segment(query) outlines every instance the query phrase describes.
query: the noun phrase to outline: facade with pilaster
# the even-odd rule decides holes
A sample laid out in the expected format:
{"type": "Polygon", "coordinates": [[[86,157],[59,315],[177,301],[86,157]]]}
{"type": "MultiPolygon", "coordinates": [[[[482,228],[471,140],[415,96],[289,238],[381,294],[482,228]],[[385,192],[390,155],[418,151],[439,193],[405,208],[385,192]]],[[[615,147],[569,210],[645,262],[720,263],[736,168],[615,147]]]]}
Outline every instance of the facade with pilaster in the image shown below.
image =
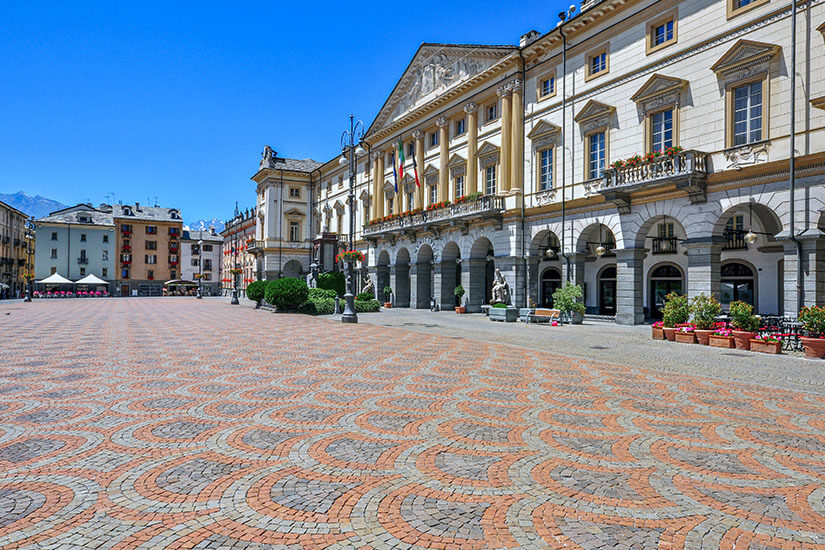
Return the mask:
{"type": "Polygon", "coordinates": [[[233,219],[225,221],[225,230],[219,234],[222,238],[221,255],[222,261],[220,287],[225,294],[230,293],[236,284],[241,294],[245,296],[245,289],[251,281],[265,279],[256,272],[257,261],[256,256],[256,236],[258,229],[256,209],[252,208],[237,212],[233,219]],[[234,268],[241,270],[239,274],[231,273],[234,268]]]}
{"type": "MultiPolygon", "coordinates": [[[[369,155],[359,159],[355,185],[357,241],[367,256],[366,266],[378,289],[391,285],[396,307],[430,307],[431,299],[448,308],[455,304],[453,289],[459,283],[465,287],[468,311],[478,311],[489,299],[495,269],[509,282],[513,305],[552,305],[552,291],[566,280],[583,284],[588,313],[606,315],[628,325],[658,316],[667,292],[716,294],[725,306],[735,299],[751,302],[759,313],[795,316],[800,305],[825,304],[825,0],[799,5],[795,46],[791,42],[791,6],[777,1],[719,0],[657,1],[598,0],[584,3],[579,14],[544,35],[532,30],[515,46],[421,45],[365,135],[369,155]],[[790,171],[792,93],[795,99],[794,172],[790,171]],[[396,160],[405,157],[402,175],[396,160]]],[[[343,228],[349,223],[345,169],[332,161],[320,168],[314,204],[317,215],[337,219],[330,204],[339,206],[343,228]]]]}

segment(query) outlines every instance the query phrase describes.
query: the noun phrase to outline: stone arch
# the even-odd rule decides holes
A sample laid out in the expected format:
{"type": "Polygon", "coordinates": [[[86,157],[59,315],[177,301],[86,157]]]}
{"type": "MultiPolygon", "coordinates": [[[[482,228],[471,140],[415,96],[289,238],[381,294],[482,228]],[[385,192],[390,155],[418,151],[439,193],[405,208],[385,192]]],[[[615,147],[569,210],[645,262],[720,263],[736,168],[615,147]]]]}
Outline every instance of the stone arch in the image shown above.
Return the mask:
{"type": "MultiPolygon", "coordinates": [[[[782,231],[784,226],[780,217],[773,209],[766,205],[758,202],[747,200],[741,200],[727,206],[718,216],[713,228],[713,236],[723,236],[725,231],[725,227],[731,215],[736,214],[743,214],[745,218],[744,222],[746,226],[756,225],[763,232],[771,234],[769,240],[774,240],[773,236],[782,231]]],[[[759,232],[756,228],[754,231],[759,232]]]]}
{"type": "Polygon", "coordinates": [[[443,245],[440,255],[442,262],[450,261],[454,261],[461,258],[461,252],[460,248],[457,243],[453,241],[449,241],[443,245]]]}
{"type": "Polygon", "coordinates": [[[664,304],[664,297],[671,292],[674,291],[684,294],[687,288],[686,270],[679,263],[668,260],[660,260],[655,262],[650,266],[645,275],[645,279],[647,288],[647,299],[645,307],[647,307],[648,317],[656,319],[661,318],[661,309],[664,304]],[[678,278],[672,274],[664,274],[660,272],[664,268],[670,268],[678,271],[678,278]]]}
{"type": "Polygon", "coordinates": [[[546,307],[553,307],[553,300],[552,295],[555,290],[561,286],[562,282],[562,274],[560,266],[550,265],[541,270],[538,279],[538,305],[546,307]]]}
{"type": "Polygon", "coordinates": [[[376,254],[376,294],[383,299],[387,299],[384,293],[384,288],[391,285],[390,274],[390,255],[387,249],[383,249],[376,254]]]}
{"type": "Polygon", "coordinates": [[[440,254],[440,261],[434,267],[433,295],[435,299],[439,301],[442,308],[448,308],[457,303],[454,290],[457,285],[461,284],[465,287],[465,291],[469,292],[468,285],[462,276],[464,266],[462,266],[462,254],[459,244],[452,240],[443,244],[440,254]]]}
{"type": "Polygon", "coordinates": [[[628,246],[631,242],[634,248],[650,248],[651,244],[648,240],[651,232],[660,223],[673,223],[675,234],[684,235],[686,239],[694,235],[688,233],[687,228],[682,220],[683,216],[679,208],[674,208],[670,204],[671,208],[661,209],[666,211],[653,213],[644,219],[636,231],[632,233],[632,240],[630,236],[626,240],[628,246]]]}
{"type": "Polygon", "coordinates": [[[472,258],[486,258],[489,252],[494,250],[491,242],[488,238],[484,237],[478,237],[471,245],[469,257],[472,258]]]}
{"type": "Polygon", "coordinates": [[[285,263],[282,269],[282,276],[287,277],[300,278],[303,274],[303,266],[298,260],[292,259],[285,263]]]}
{"type": "MultiPolygon", "coordinates": [[[[495,254],[492,242],[487,238],[482,236],[475,239],[470,248],[468,264],[469,286],[467,290],[468,298],[468,306],[475,310],[485,304],[489,304],[492,297],[492,286],[495,275],[495,254]]],[[[509,281],[511,289],[511,294],[514,287],[513,281],[509,281]]]]}
{"type": "Polygon", "coordinates": [[[567,242],[575,242],[575,251],[581,251],[579,246],[582,234],[596,226],[602,225],[606,228],[610,230],[615,240],[617,249],[621,249],[625,247],[624,234],[620,218],[617,214],[609,214],[597,217],[598,218],[588,217],[577,218],[573,220],[573,224],[572,233],[573,239],[567,242]]]}
{"type": "Polygon", "coordinates": [[[538,257],[542,259],[548,249],[555,249],[556,253],[560,251],[560,241],[558,235],[553,231],[549,229],[543,229],[534,234],[531,240],[528,249],[530,257],[538,257]]]}
{"type": "Polygon", "coordinates": [[[410,307],[411,288],[410,287],[410,255],[408,249],[404,247],[401,247],[397,250],[391,278],[394,279],[393,289],[395,298],[395,305],[398,307],[410,307]]]}
{"type": "Polygon", "coordinates": [[[585,253],[597,247],[593,243],[608,243],[612,240],[615,245],[612,250],[620,248],[615,234],[610,226],[599,221],[594,221],[581,229],[576,240],[576,252],[581,253],[585,253]]]}

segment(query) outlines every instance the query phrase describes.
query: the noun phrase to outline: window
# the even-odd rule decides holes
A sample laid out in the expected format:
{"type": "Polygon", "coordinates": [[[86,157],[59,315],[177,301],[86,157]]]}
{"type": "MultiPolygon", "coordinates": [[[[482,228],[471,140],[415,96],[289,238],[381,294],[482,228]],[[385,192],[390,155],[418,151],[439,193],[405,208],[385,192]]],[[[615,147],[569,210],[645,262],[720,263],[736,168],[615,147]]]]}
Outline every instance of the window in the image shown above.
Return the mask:
{"type": "Polygon", "coordinates": [[[732,88],[731,92],[732,108],[732,147],[757,142],[763,139],[762,127],[763,123],[763,105],[762,80],[732,88]]]}
{"type": "Polygon", "coordinates": [[[673,10],[648,24],[646,53],[650,54],[672,44],[676,43],[677,39],[677,17],[676,10],[673,10]]]}
{"type": "Polygon", "coordinates": [[[538,82],[537,95],[538,99],[541,100],[555,95],[555,74],[551,74],[543,77],[539,78],[538,82]]]}
{"type": "Polygon", "coordinates": [[[204,259],[203,262],[203,270],[206,271],[211,271],[212,269],[212,260],[210,259],[204,259]]]}
{"type": "Polygon", "coordinates": [[[592,179],[601,177],[605,167],[606,151],[605,136],[605,132],[601,131],[588,136],[588,179],[592,179]]]}
{"type": "Polygon", "coordinates": [[[650,114],[650,134],[651,138],[650,147],[650,152],[664,151],[665,149],[674,145],[673,134],[673,115],[674,111],[671,109],[650,114]]]}
{"type": "Polygon", "coordinates": [[[344,234],[343,233],[343,212],[339,211],[336,218],[337,226],[337,233],[340,235],[344,234]]]}
{"type": "Polygon", "coordinates": [[[437,201],[437,185],[431,185],[429,188],[430,193],[429,194],[429,204],[435,204],[437,201]]]}
{"type": "Polygon", "coordinates": [[[52,241],[56,241],[58,240],[57,236],[57,232],[52,232],[51,235],[51,239],[52,241]]]}
{"type": "Polygon", "coordinates": [[[82,233],[80,236],[80,241],[83,242],[87,242],[87,235],[82,233]]]}
{"type": "Polygon", "coordinates": [[[146,241],[145,244],[145,248],[148,250],[157,250],[157,241],[146,241]]]}
{"type": "Polygon", "coordinates": [[[664,222],[657,225],[657,238],[653,240],[652,253],[655,254],[672,254],[677,252],[677,241],[675,237],[674,226],[673,222],[664,222]]]}
{"type": "Polygon", "coordinates": [[[485,194],[490,195],[496,195],[496,165],[492,165],[485,168],[485,194]]]}
{"type": "Polygon", "coordinates": [[[52,266],[51,268],[50,266],[50,274],[55,274],[56,272],[56,267],[52,266]]]}
{"type": "Polygon", "coordinates": [[[747,244],[744,238],[745,233],[744,228],[744,215],[735,215],[730,217],[726,223],[724,234],[725,240],[722,247],[723,250],[732,250],[747,249],[747,244]]]}
{"type": "Polygon", "coordinates": [[[289,192],[289,197],[292,198],[300,198],[300,188],[296,187],[290,187],[289,192]]]}
{"type": "Polygon", "coordinates": [[[177,277],[177,273],[175,269],[171,269],[170,272],[170,277],[171,279],[175,279],[177,277]]]}
{"type": "Polygon", "coordinates": [[[147,277],[149,280],[153,280],[154,278],[154,271],[152,270],[147,270],[147,277]]]}
{"type": "Polygon", "coordinates": [[[204,244],[203,247],[203,251],[206,252],[211,252],[213,249],[213,245],[204,244]]]}
{"type": "Polygon", "coordinates": [[[466,133],[466,119],[463,118],[458,120],[455,123],[455,135],[458,136],[462,135],[466,133]]]}
{"type": "Polygon", "coordinates": [[[393,210],[394,202],[393,198],[388,198],[387,201],[387,212],[390,216],[394,213],[393,210]]]}
{"type": "Polygon", "coordinates": [[[587,58],[585,81],[598,77],[609,72],[609,63],[608,46],[606,45],[586,56],[587,58]]]}
{"type": "Polygon", "coordinates": [[[340,175],[338,179],[338,188],[342,188],[344,180],[343,175],[340,175]]]}
{"type": "Polygon", "coordinates": [[[86,270],[84,267],[80,267],[79,270],[79,274],[82,278],[83,277],[86,275],[86,270]]]}
{"type": "Polygon", "coordinates": [[[146,235],[147,234],[156,234],[157,232],[157,227],[155,226],[148,226],[148,224],[145,228],[146,235]]]}
{"type": "Polygon", "coordinates": [[[169,263],[177,263],[178,261],[178,256],[174,254],[170,255],[169,255],[168,259],[169,263]]]}
{"type": "Polygon", "coordinates": [[[464,183],[464,175],[459,175],[454,178],[455,194],[456,198],[463,196],[465,194],[464,183]]]}
{"type": "Polygon", "coordinates": [[[433,132],[429,134],[429,147],[431,148],[435,147],[439,145],[439,139],[438,132],[433,132]]]}
{"type": "Polygon", "coordinates": [[[727,17],[729,18],[734,17],[766,3],[770,0],[727,0],[727,17]]]}
{"type": "Polygon", "coordinates": [[[103,235],[102,238],[102,242],[104,243],[108,243],[109,241],[109,236],[107,235],[103,235]]]}
{"type": "Polygon", "coordinates": [[[411,158],[415,155],[415,142],[410,142],[408,146],[408,157],[411,158]]]}
{"type": "Polygon", "coordinates": [[[145,263],[149,265],[152,265],[157,264],[157,255],[145,255],[145,263]]]}
{"type": "Polygon", "coordinates": [[[57,257],[57,249],[51,249],[51,254],[50,258],[52,259],[56,259],[57,257]]]}
{"type": "Polygon", "coordinates": [[[103,250],[102,253],[102,260],[104,261],[108,261],[108,252],[107,250],[103,250]]]}
{"type": "Polygon", "coordinates": [[[539,191],[551,190],[553,186],[553,149],[551,148],[539,151],[539,191]]]}
{"type": "Polygon", "coordinates": [[[106,267],[102,268],[102,277],[107,278],[108,276],[108,268],[104,268],[106,267]]]}
{"type": "Polygon", "coordinates": [[[129,270],[127,269],[123,269],[122,272],[122,279],[129,279],[129,270]]]}
{"type": "Polygon", "coordinates": [[[300,226],[299,222],[295,221],[291,221],[289,224],[289,238],[291,242],[296,242],[300,241],[300,226]]]}
{"type": "Polygon", "coordinates": [[[199,262],[198,258],[192,258],[191,261],[191,266],[194,267],[198,267],[199,263],[199,262]]]}
{"type": "Polygon", "coordinates": [[[413,191],[409,191],[408,193],[407,191],[407,204],[408,210],[412,210],[414,207],[414,193],[413,191]]]}
{"type": "Polygon", "coordinates": [[[486,122],[492,122],[498,118],[498,104],[497,102],[488,106],[486,112],[486,122]]]}

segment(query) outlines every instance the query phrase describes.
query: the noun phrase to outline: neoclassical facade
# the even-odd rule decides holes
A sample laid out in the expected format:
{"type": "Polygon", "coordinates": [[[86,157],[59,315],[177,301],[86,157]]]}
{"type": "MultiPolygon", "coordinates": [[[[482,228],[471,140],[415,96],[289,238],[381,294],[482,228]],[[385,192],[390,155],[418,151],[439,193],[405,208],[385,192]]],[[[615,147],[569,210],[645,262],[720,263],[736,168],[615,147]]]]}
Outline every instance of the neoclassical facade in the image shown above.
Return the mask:
{"type": "MultiPolygon", "coordinates": [[[[825,0],[798,5],[796,44],[792,45],[791,5],[774,0],[658,1],[599,0],[584,3],[580,13],[543,35],[531,30],[516,47],[422,44],[365,135],[367,154],[357,160],[355,203],[357,239],[377,288],[392,286],[396,307],[430,307],[430,300],[451,308],[456,284],[465,286],[468,311],[477,311],[488,301],[495,269],[500,270],[510,285],[514,305],[552,304],[552,291],[566,279],[583,285],[588,313],[613,317],[620,323],[633,324],[658,315],[665,295],[671,291],[714,294],[725,304],[737,299],[752,302],[759,313],[795,315],[801,305],[825,301],[825,0]],[[791,131],[791,101],[795,104],[793,138],[791,131]]],[[[348,226],[348,173],[334,158],[306,180],[315,189],[312,205],[316,222],[342,234],[348,226]]],[[[258,182],[267,172],[263,167],[254,178],[258,182]]]]}

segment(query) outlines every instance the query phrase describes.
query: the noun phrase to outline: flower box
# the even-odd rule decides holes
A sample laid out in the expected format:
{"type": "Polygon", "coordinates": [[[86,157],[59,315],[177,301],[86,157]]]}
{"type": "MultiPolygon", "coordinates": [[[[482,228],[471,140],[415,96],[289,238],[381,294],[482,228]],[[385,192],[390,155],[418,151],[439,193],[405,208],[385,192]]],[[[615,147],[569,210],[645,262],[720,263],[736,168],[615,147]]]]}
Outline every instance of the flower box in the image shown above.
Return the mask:
{"type": "Polygon", "coordinates": [[[675,341],[675,336],[677,329],[674,327],[663,327],[663,331],[665,339],[669,341],[675,341]]]}
{"type": "Polygon", "coordinates": [[[709,338],[709,345],[712,347],[716,347],[720,348],[731,349],[735,347],[734,337],[732,337],[713,334],[709,338]]]}
{"type": "Polygon", "coordinates": [[[825,358],[825,338],[799,337],[804,346],[805,357],[810,358],[816,358],[820,359],[825,358]]]}
{"type": "Polygon", "coordinates": [[[660,340],[664,340],[664,332],[662,327],[660,326],[652,326],[652,338],[655,339],[660,340]]]}
{"type": "Polygon", "coordinates": [[[771,354],[777,354],[781,353],[781,341],[777,341],[773,342],[760,339],[750,339],[750,350],[755,352],[771,354]]]}
{"type": "Polygon", "coordinates": [[[695,334],[691,331],[688,332],[678,331],[675,334],[675,340],[677,343],[694,344],[696,340],[695,334]]]}
{"type": "Polygon", "coordinates": [[[697,343],[701,345],[709,345],[709,337],[713,334],[714,330],[700,329],[695,329],[694,333],[697,339],[697,343]]]}
{"type": "Polygon", "coordinates": [[[750,344],[751,340],[755,338],[757,334],[756,332],[732,330],[732,335],[734,339],[736,348],[742,350],[750,350],[750,344]]]}
{"type": "Polygon", "coordinates": [[[507,308],[503,308],[491,307],[489,311],[489,317],[491,321],[508,322],[515,322],[518,318],[518,309],[509,305],[507,308]]]}

